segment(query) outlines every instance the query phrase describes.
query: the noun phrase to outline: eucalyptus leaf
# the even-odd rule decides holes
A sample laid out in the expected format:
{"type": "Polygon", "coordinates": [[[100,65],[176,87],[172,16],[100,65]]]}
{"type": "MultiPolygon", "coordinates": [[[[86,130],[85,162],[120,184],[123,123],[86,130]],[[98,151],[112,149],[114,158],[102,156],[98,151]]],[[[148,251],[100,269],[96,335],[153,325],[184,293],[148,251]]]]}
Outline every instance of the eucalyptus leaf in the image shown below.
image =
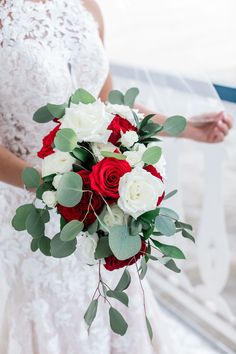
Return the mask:
{"type": "Polygon", "coordinates": [[[128,324],[127,323],[119,311],[112,307],[110,307],[109,312],[110,324],[112,331],[122,336],[125,335],[126,332],[128,328],[128,324]]]}
{"type": "Polygon", "coordinates": [[[39,238],[43,236],[44,236],[45,226],[43,218],[40,213],[40,210],[34,208],[30,213],[27,218],[26,221],[26,228],[28,233],[34,238],[39,238]]]}
{"type": "Polygon", "coordinates": [[[177,136],[183,132],[185,130],[186,126],[186,120],[184,117],[180,116],[173,116],[166,119],[168,120],[165,121],[163,130],[168,134],[173,136],[177,136]]]}
{"type": "Polygon", "coordinates": [[[189,239],[195,243],[195,239],[190,233],[185,230],[182,230],[182,235],[184,238],[188,238],[189,239]]]}
{"type": "Polygon", "coordinates": [[[66,207],[72,207],[78,204],[81,200],[83,192],[82,189],[82,184],[83,184],[81,176],[73,172],[68,172],[63,175],[60,180],[56,195],[57,197],[58,203],[66,207]]]}
{"type": "Polygon", "coordinates": [[[125,155],[118,153],[111,152],[105,151],[101,151],[101,155],[104,157],[110,157],[115,158],[119,160],[126,160],[127,157],[125,155]]]}
{"type": "Polygon", "coordinates": [[[50,245],[51,240],[47,237],[43,236],[44,237],[41,237],[38,241],[39,248],[42,253],[46,256],[51,256],[50,245]]]}
{"type": "Polygon", "coordinates": [[[170,218],[177,220],[179,219],[179,217],[177,213],[171,209],[165,207],[161,207],[159,209],[160,211],[160,215],[169,217],[170,218]]]}
{"type": "Polygon", "coordinates": [[[177,228],[186,229],[192,231],[192,226],[189,224],[184,223],[179,221],[176,221],[175,224],[177,228]]]}
{"type": "Polygon", "coordinates": [[[12,225],[16,231],[22,231],[26,229],[26,220],[31,211],[35,209],[34,205],[32,204],[26,204],[17,208],[16,213],[12,220],[12,225]]]}
{"type": "Polygon", "coordinates": [[[117,291],[121,292],[127,289],[129,286],[131,282],[131,277],[129,272],[126,268],[124,272],[122,275],[122,276],[115,289],[115,291],[117,291]]]}
{"type": "Polygon", "coordinates": [[[134,87],[129,89],[128,89],[124,96],[124,104],[132,108],[134,105],[135,100],[139,93],[139,89],[134,87]]]}
{"type": "Polygon", "coordinates": [[[93,96],[87,91],[81,88],[80,88],[75,91],[75,92],[71,97],[71,99],[70,99],[72,103],[77,104],[81,103],[86,104],[94,103],[96,100],[94,96],[93,96]]]}
{"type": "Polygon", "coordinates": [[[55,147],[59,150],[63,152],[70,152],[76,148],[78,139],[74,130],[69,128],[63,128],[65,129],[60,129],[57,133],[54,140],[55,147]]]}
{"type": "Polygon", "coordinates": [[[160,159],[162,154],[162,150],[161,148],[157,146],[154,146],[149,148],[143,153],[142,160],[142,161],[148,165],[153,165],[157,163],[160,159]]]}
{"type": "Polygon", "coordinates": [[[94,299],[90,304],[84,316],[85,321],[88,326],[90,327],[96,316],[97,312],[98,304],[98,300],[96,299],[94,299]]]}
{"type": "Polygon", "coordinates": [[[75,239],[79,233],[83,230],[84,226],[83,222],[81,222],[77,220],[73,220],[69,222],[63,227],[63,228],[60,235],[60,239],[65,242],[71,241],[75,239]]]}
{"type": "Polygon", "coordinates": [[[106,294],[108,297],[111,297],[116,299],[125,305],[128,306],[129,300],[129,299],[126,293],[122,292],[115,291],[109,290],[106,293],[106,294]]]}
{"type": "Polygon", "coordinates": [[[158,231],[162,233],[163,235],[167,236],[171,236],[175,234],[176,233],[176,229],[174,221],[168,217],[162,215],[158,215],[155,220],[155,225],[158,231]]]}
{"type": "Polygon", "coordinates": [[[143,280],[147,272],[147,264],[145,258],[146,257],[142,257],[141,264],[141,272],[139,276],[141,280],[143,280]]]}
{"type": "Polygon", "coordinates": [[[36,252],[39,248],[39,240],[41,239],[32,239],[31,244],[31,250],[32,252],[36,252]]]}
{"type": "Polygon", "coordinates": [[[98,220],[96,219],[94,223],[88,226],[88,232],[91,236],[92,235],[97,232],[99,224],[98,220]]]}
{"type": "Polygon", "coordinates": [[[152,341],[153,338],[153,331],[149,320],[146,315],[146,323],[149,336],[152,341]]]}
{"type": "Polygon", "coordinates": [[[165,267],[177,273],[180,273],[181,271],[177,266],[175,262],[173,261],[175,260],[170,259],[172,260],[170,260],[165,264],[164,265],[165,267]]]}
{"type": "Polygon", "coordinates": [[[37,198],[42,200],[42,196],[45,191],[49,191],[54,190],[54,187],[53,187],[51,182],[46,182],[42,183],[37,189],[36,192],[36,196],[37,198]]]}
{"type": "Polygon", "coordinates": [[[140,124],[139,118],[137,114],[133,111],[132,112],[133,116],[137,127],[139,128],[140,124]]]}
{"type": "Polygon", "coordinates": [[[185,259],[185,255],[183,253],[178,247],[170,245],[168,245],[158,242],[160,241],[154,240],[152,239],[153,244],[167,257],[169,257],[179,259],[185,259]]]}
{"type": "Polygon", "coordinates": [[[69,256],[75,252],[76,248],[77,240],[75,239],[71,241],[65,242],[60,239],[60,234],[56,234],[51,241],[50,247],[51,255],[55,258],[64,258],[69,256]]]}
{"type": "Polygon", "coordinates": [[[49,111],[47,107],[48,106],[43,106],[36,111],[33,116],[33,120],[37,122],[38,123],[46,123],[54,119],[54,117],[49,111]]]}
{"type": "Polygon", "coordinates": [[[53,117],[61,119],[60,118],[65,115],[65,109],[67,106],[67,104],[65,103],[60,105],[52,104],[48,103],[47,106],[48,111],[53,115],[53,117]]]}
{"type": "Polygon", "coordinates": [[[131,236],[129,233],[127,226],[123,225],[118,225],[111,228],[109,235],[109,245],[116,258],[119,260],[126,260],[134,256],[140,251],[141,247],[141,240],[140,236],[131,236]]]}
{"type": "Polygon", "coordinates": [[[165,195],[164,200],[166,200],[170,198],[175,195],[178,191],[176,190],[174,190],[165,195]]]}
{"type": "Polygon", "coordinates": [[[46,209],[37,209],[38,213],[39,211],[40,216],[42,219],[44,223],[48,223],[50,220],[50,215],[48,210],[46,209]]]}
{"type": "Polygon", "coordinates": [[[115,104],[124,105],[124,97],[123,93],[118,90],[111,90],[109,94],[108,99],[111,104],[115,104]]]}
{"type": "Polygon", "coordinates": [[[95,252],[95,259],[102,259],[110,256],[111,254],[112,256],[112,252],[109,245],[109,241],[107,236],[103,236],[105,237],[101,237],[98,242],[97,245],[95,252]]]}
{"type": "Polygon", "coordinates": [[[32,188],[36,188],[39,186],[41,178],[39,172],[35,169],[31,167],[25,167],[22,173],[22,178],[23,182],[27,188],[31,189],[32,188]]]}
{"type": "Polygon", "coordinates": [[[135,236],[139,235],[139,234],[142,230],[142,225],[140,221],[141,220],[136,220],[132,218],[130,218],[129,221],[128,225],[129,227],[129,232],[131,236],[135,236]]]}

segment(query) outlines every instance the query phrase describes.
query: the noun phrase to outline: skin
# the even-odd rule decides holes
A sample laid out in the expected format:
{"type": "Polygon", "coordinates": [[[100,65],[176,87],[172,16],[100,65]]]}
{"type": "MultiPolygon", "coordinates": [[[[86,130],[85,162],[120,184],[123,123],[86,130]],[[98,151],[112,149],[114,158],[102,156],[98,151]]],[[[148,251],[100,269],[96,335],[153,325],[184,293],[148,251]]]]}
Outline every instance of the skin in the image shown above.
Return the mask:
{"type": "MultiPolygon", "coordinates": [[[[181,137],[195,140],[200,142],[211,143],[218,143],[224,141],[225,137],[228,133],[232,126],[232,117],[228,114],[224,112],[213,112],[211,113],[205,113],[197,117],[202,123],[198,124],[192,122],[188,122],[185,132],[184,132],[181,137]]],[[[17,157],[11,152],[3,146],[0,146],[0,181],[19,187],[23,188],[21,177],[22,172],[25,167],[30,166],[27,162],[17,157]]],[[[97,3],[92,0],[84,0],[84,4],[94,17],[99,25],[99,30],[102,41],[104,41],[104,24],[101,11],[97,3]]],[[[109,93],[112,89],[112,76],[110,72],[109,73],[102,89],[99,95],[102,101],[106,101],[109,93]]],[[[166,117],[157,113],[153,119],[157,123],[163,124],[166,118],[166,117]]],[[[142,112],[146,114],[154,113],[146,107],[137,104],[136,107],[142,112]]],[[[29,1],[45,3],[47,1],[37,0],[27,0],[29,1]]],[[[0,21],[0,31],[2,27],[2,25],[0,21]]]]}

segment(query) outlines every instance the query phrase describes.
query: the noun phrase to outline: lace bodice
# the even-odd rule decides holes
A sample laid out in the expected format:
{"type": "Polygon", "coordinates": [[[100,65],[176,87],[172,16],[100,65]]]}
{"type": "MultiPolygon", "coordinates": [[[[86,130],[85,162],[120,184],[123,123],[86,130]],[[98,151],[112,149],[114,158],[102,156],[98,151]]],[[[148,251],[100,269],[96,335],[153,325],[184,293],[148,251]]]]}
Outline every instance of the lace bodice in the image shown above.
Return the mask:
{"type": "Polygon", "coordinates": [[[98,25],[93,16],[86,8],[81,0],[48,0],[44,2],[35,2],[28,0],[2,0],[0,6],[0,70],[1,74],[0,87],[0,143],[4,145],[18,156],[32,162],[40,145],[42,137],[50,127],[46,125],[40,125],[32,121],[32,116],[35,110],[46,103],[63,103],[76,87],[83,87],[98,96],[106,78],[108,70],[108,62],[99,36],[98,25]]]}

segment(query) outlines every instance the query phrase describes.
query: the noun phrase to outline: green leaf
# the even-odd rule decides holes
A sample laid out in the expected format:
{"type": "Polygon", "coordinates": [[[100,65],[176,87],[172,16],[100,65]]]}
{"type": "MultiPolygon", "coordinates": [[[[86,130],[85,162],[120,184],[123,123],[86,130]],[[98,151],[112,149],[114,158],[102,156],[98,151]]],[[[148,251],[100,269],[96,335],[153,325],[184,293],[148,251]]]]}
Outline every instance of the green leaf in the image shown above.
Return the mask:
{"type": "Polygon", "coordinates": [[[95,259],[102,259],[110,256],[111,254],[112,256],[112,252],[110,248],[109,243],[108,237],[104,236],[106,237],[101,237],[98,242],[97,245],[95,252],[95,259]]]}
{"type": "Polygon", "coordinates": [[[195,239],[190,233],[185,230],[182,230],[182,236],[185,238],[187,238],[191,240],[195,243],[195,239]]]}
{"type": "Polygon", "coordinates": [[[145,258],[146,257],[142,257],[141,264],[141,272],[139,276],[141,280],[143,280],[147,272],[147,264],[145,258]]]}
{"type": "Polygon", "coordinates": [[[139,117],[137,115],[134,111],[132,111],[136,125],[139,129],[140,124],[139,117]]]}
{"type": "Polygon", "coordinates": [[[146,241],[153,233],[154,229],[154,224],[151,223],[149,228],[147,229],[143,229],[143,235],[146,241]]]}
{"type": "Polygon", "coordinates": [[[177,259],[185,259],[185,255],[183,253],[178,247],[170,245],[163,244],[156,240],[152,239],[153,244],[167,257],[169,257],[177,259]]]}
{"type": "Polygon", "coordinates": [[[176,221],[175,224],[177,228],[186,229],[192,231],[192,226],[189,224],[184,223],[179,221],[176,221]]]}
{"type": "Polygon", "coordinates": [[[41,239],[32,239],[31,244],[31,250],[32,252],[36,252],[39,248],[39,240],[41,239]]]}
{"type": "Polygon", "coordinates": [[[84,316],[84,319],[87,325],[90,327],[96,316],[97,312],[98,305],[98,301],[96,298],[94,301],[93,299],[89,306],[84,316]]]}
{"type": "Polygon", "coordinates": [[[75,158],[83,163],[85,163],[87,161],[92,159],[93,157],[93,156],[92,152],[90,152],[86,149],[81,146],[82,147],[76,147],[72,152],[72,153],[75,158]]]}
{"type": "Polygon", "coordinates": [[[119,160],[126,160],[127,157],[126,156],[119,153],[115,153],[106,151],[101,151],[101,155],[104,157],[110,157],[115,158],[119,160]]]}
{"type": "Polygon", "coordinates": [[[27,188],[36,188],[39,186],[41,178],[39,172],[35,169],[31,167],[25,167],[22,173],[22,178],[23,182],[27,188]]]}
{"type": "Polygon", "coordinates": [[[129,225],[129,232],[131,236],[135,236],[139,235],[139,234],[142,230],[142,225],[140,221],[141,220],[136,220],[132,218],[129,218],[128,227],[129,225]]]}
{"type": "Polygon", "coordinates": [[[109,94],[108,99],[111,104],[115,104],[124,105],[124,97],[123,93],[117,90],[111,90],[109,94]]]}
{"type": "Polygon", "coordinates": [[[58,118],[59,118],[59,119],[65,115],[65,108],[68,107],[67,103],[62,104],[60,105],[52,104],[48,103],[47,106],[48,111],[54,116],[52,117],[58,118]]]}
{"type": "Polygon", "coordinates": [[[127,323],[119,311],[112,307],[110,307],[109,312],[110,324],[112,331],[122,336],[125,335],[126,332],[128,328],[128,324],[127,323]]]}
{"type": "Polygon", "coordinates": [[[54,117],[49,111],[47,107],[48,106],[43,106],[36,111],[33,116],[33,120],[37,122],[38,123],[46,123],[54,119],[54,117]]]}
{"type": "Polygon", "coordinates": [[[186,120],[184,117],[180,116],[172,116],[167,119],[164,124],[164,128],[163,130],[168,134],[174,136],[176,136],[180,134],[185,130],[186,126],[186,120]]]}
{"type": "Polygon", "coordinates": [[[26,220],[31,211],[35,209],[34,205],[32,204],[27,204],[23,205],[18,208],[17,207],[16,213],[12,220],[12,225],[14,229],[18,231],[22,231],[26,229],[26,220]]]}
{"type": "Polygon", "coordinates": [[[151,122],[153,123],[149,123],[142,128],[139,132],[142,137],[142,141],[144,139],[150,138],[162,130],[164,128],[160,125],[158,124],[151,122]]]}
{"type": "Polygon", "coordinates": [[[75,239],[79,233],[83,230],[84,226],[83,222],[81,222],[77,220],[73,220],[71,221],[65,225],[61,232],[60,237],[61,240],[65,242],[71,241],[75,239]]]}
{"type": "Polygon", "coordinates": [[[157,163],[159,161],[162,154],[162,150],[161,148],[157,146],[155,146],[148,148],[144,153],[143,152],[142,161],[148,165],[153,165],[157,163]]]}
{"type": "Polygon", "coordinates": [[[155,220],[155,225],[158,231],[162,233],[163,235],[167,236],[171,236],[175,234],[176,233],[176,229],[175,224],[173,220],[169,218],[164,216],[158,215],[155,220]]]}
{"type": "Polygon", "coordinates": [[[69,128],[63,128],[65,129],[60,129],[57,133],[54,140],[55,147],[59,150],[63,152],[71,152],[77,145],[78,138],[74,130],[69,128]]]}
{"type": "Polygon", "coordinates": [[[43,236],[45,237],[41,237],[38,241],[39,248],[42,253],[46,256],[51,256],[50,246],[51,240],[47,237],[43,236]]]}
{"type": "Polygon", "coordinates": [[[94,96],[93,96],[87,91],[81,88],[80,88],[75,91],[75,92],[71,97],[71,102],[75,104],[84,103],[82,104],[87,104],[94,103],[96,100],[94,96]]]}
{"type": "Polygon", "coordinates": [[[171,209],[165,207],[161,207],[159,208],[160,210],[160,215],[169,217],[170,218],[177,220],[179,219],[179,217],[177,213],[171,209]]]}
{"type": "Polygon", "coordinates": [[[119,225],[116,226],[112,228],[111,229],[109,235],[109,245],[116,258],[119,260],[125,260],[130,258],[134,256],[140,251],[141,247],[141,240],[140,236],[131,236],[129,233],[127,226],[119,225]]]}
{"type": "Polygon", "coordinates": [[[150,119],[151,119],[157,114],[150,114],[146,116],[142,121],[140,125],[140,129],[143,129],[150,119]]]}
{"type": "Polygon", "coordinates": [[[126,293],[122,292],[115,291],[109,290],[106,293],[106,295],[109,297],[111,297],[116,299],[128,307],[129,299],[126,293]]]}
{"type": "Polygon", "coordinates": [[[83,192],[82,189],[82,184],[83,184],[81,176],[73,172],[68,172],[63,175],[60,181],[56,195],[57,197],[58,203],[66,207],[72,207],[78,204],[81,200],[83,192]]]}
{"type": "Polygon", "coordinates": [[[37,209],[37,210],[39,213],[44,223],[48,223],[50,220],[50,215],[48,210],[46,209],[37,209]]]}
{"type": "Polygon", "coordinates": [[[88,226],[88,232],[91,236],[92,235],[97,232],[99,224],[98,220],[96,219],[94,223],[88,226]]]}
{"type": "Polygon", "coordinates": [[[175,262],[173,261],[175,260],[170,259],[172,260],[170,260],[165,264],[164,265],[165,267],[177,273],[180,273],[181,271],[177,266],[175,262]]]}
{"type": "Polygon", "coordinates": [[[147,212],[146,212],[139,217],[141,219],[149,223],[155,220],[155,219],[159,214],[160,209],[158,208],[147,212]]]}
{"type": "Polygon", "coordinates": [[[60,230],[62,230],[67,223],[67,222],[61,215],[60,220],[60,230]]]}
{"type": "Polygon", "coordinates": [[[135,100],[139,93],[139,89],[134,87],[129,89],[128,89],[124,96],[124,104],[132,108],[134,104],[135,100]]]}
{"type": "Polygon", "coordinates": [[[170,198],[175,195],[178,191],[176,190],[174,190],[165,195],[164,200],[166,200],[170,198]]]}
{"type": "Polygon", "coordinates": [[[131,282],[131,277],[129,272],[126,268],[124,272],[122,275],[122,276],[115,289],[115,291],[121,292],[127,289],[129,286],[131,282]]]}
{"type": "Polygon", "coordinates": [[[65,242],[60,239],[60,234],[56,234],[51,241],[50,247],[51,255],[55,258],[62,258],[67,257],[74,253],[76,249],[77,240],[75,239],[71,241],[65,242]]]}
{"type": "Polygon", "coordinates": [[[53,174],[46,176],[42,178],[45,184],[47,182],[52,182],[54,178],[56,175],[57,174],[53,174]]]}
{"type": "Polygon", "coordinates": [[[149,336],[152,341],[153,338],[153,331],[149,320],[146,315],[146,323],[149,336]]]}
{"type": "Polygon", "coordinates": [[[54,190],[54,188],[51,183],[52,182],[45,182],[43,183],[37,188],[36,192],[36,196],[37,198],[42,200],[42,196],[45,191],[49,191],[54,190]]]}
{"type": "Polygon", "coordinates": [[[34,238],[39,238],[43,236],[44,236],[45,226],[43,218],[40,213],[40,210],[34,208],[30,213],[27,218],[26,221],[26,228],[28,233],[34,238]]]}

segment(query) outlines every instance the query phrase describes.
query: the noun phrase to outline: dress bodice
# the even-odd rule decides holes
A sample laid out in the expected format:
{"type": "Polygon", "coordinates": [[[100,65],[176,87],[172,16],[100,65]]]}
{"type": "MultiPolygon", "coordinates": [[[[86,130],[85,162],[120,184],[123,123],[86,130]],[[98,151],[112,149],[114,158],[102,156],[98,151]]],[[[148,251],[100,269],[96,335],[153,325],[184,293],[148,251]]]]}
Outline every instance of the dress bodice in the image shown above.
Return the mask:
{"type": "Polygon", "coordinates": [[[99,94],[107,75],[108,69],[108,61],[99,34],[98,25],[92,14],[87,10],[82,0],[47,0],[43,2],[35,2],[28,0],[3,0],[0,5],[0,71],[1,75],[0,86],[0,142],[18,156],[32,162],[40,145],[42,137],[50,128],[46,125],[40,125],[32,121],[32,116],[35,110],[46,103],[63,103],[76,87],[83,87],[95,95],[99,94]]]}

